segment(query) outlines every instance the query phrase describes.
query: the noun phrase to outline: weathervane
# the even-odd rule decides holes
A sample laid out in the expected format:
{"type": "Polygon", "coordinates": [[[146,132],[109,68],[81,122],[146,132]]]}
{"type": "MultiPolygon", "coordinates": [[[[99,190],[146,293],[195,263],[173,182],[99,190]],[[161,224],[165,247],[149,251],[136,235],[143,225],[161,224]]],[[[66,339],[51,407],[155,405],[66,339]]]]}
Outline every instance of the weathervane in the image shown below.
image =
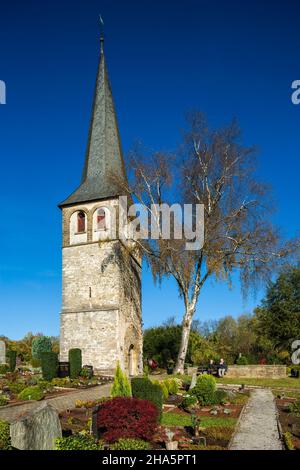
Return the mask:
{"type": "Polygon", "coordinates": [[[104,22],[102,18],[101,14],[99,15],[100,29],[100,37],[101,51],[103,51],[104,35],[104,22]]]}

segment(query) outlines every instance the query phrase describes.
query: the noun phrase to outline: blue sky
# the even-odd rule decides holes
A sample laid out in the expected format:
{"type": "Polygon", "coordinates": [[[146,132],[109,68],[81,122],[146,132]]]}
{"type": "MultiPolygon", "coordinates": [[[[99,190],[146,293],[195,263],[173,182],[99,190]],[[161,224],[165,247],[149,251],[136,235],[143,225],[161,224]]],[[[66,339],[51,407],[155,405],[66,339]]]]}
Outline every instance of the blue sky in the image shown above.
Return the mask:
{"type": "MultiPolygon", "coordinates": [[[[291,103],[291,82],[300,79],[298,1],[266,1],[146,0],[58,1],[16,0],[12,2],[2,2],[0,9],[0,79],[7,83],[7,105],[0,105],[1,207],[0,230],[1,245],[0,278],[0,333],[16,339],[31,331],[54,335],[59,334],[59,315],[61,303],[61,215],[57,206],[79,183],[83,164],[99,48],[98,16],[100,11],[105,21],[105,50],[118,116],[123,147],[125,154],[136,140],[141,140],[150,148],[171,150],[178,144],[185,112],[196,108],[205,112],[214,125],[222,125],[236,115],[243,130],[245,144],[256,144],[259,149],[259,177],[272,185],[278,209],[273,221],[281,225],[284,236],[293,236],[299,226],[299,193],[300,107],[291,103]]],[[[197,318],[204,320],[251,311],[261,298],[264,290],[257,292],[257,298],[243,302],[236,277],[232,291],[223,284],[207,284],[198,307],[197,318]]],[[[181,318],[182,304],[173,281],[165,281],[161,288],[153,286],[151,275],[145,271],[143,278],[143,314],[145,326],[153,325],[172,315],[181,318]]]]}

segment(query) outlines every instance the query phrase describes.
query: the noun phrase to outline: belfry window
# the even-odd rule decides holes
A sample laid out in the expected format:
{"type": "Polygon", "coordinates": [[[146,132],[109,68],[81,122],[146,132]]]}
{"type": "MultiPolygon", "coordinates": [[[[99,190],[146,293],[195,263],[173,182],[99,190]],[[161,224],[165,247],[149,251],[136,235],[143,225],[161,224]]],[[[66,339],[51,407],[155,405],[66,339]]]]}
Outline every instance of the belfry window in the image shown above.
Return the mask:
{"type": "Polygon", "coordinates": [[[106,230],[106,217],[105,210],[101,208],[97,210],[97,230],[106,230]]]}
{"type": "Polygon", "coordinates": [[[77,233],[85,233],[86,231],[86,217],[84,212],[80,211],[77,215],[77,233]]]}

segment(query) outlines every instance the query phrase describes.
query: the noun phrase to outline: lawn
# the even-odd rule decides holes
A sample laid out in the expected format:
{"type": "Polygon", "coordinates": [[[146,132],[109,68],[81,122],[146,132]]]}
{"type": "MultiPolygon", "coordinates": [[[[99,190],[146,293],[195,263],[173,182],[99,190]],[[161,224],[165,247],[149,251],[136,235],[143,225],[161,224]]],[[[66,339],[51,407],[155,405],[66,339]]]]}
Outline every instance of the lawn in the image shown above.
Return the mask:
{"type": "Polygon", "coordinates": [[[297,379],[289,377],[284,378],[280,379],[258,378],[230,378],[226,377],[224,378],[217,378],[217,382],[221,384],[221,383],[226,384],[241,384],[257,386],[275,388],[273,389],[280,388],[294,389],[296,388],[300,390],[300,379],[297,379]]]}
{"type": "MultiPolygon", "coordinates": [[[[191,419],[191,415],[183,415],[176,413],[168,412],[164,412],[162,418],[161,424],[165,426],[192,426],[191,419]]],[[[200,426],[206,427],[217,426],[235,426],[237,419],[228,417],[200,417],[200,426]]]]}

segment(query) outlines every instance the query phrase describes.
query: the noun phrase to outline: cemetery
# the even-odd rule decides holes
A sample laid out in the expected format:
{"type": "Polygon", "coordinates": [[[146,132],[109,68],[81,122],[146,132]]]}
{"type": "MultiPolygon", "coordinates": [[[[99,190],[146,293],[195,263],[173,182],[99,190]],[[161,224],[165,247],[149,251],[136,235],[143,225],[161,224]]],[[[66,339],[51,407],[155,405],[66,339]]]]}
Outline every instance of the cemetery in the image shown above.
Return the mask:
{"type": "Polygon", "coordinates": [[[300,438],[299,434],[300,416],[299,408],[300,386],[298,378],[287,377],[269,378],[243,377],[243,369],[240,377],[217,377],[203,366],[196,368],[187,367],[185,374],[174,374],[171,369],[146,368],[143,376],[128,377],[118,363],[114,376],[95,376],[92,367],[82,365],[82,357],[80,349],[69,350],[69,361],[59,363],[57,353],[47,350],[47,337],[39,337],[32,345],[34,367],[29,364],[16,364],[16,351],[6,349],[5,341],[0,342],[1,359],[0,372],[0,449],[5,450],[139,450],[226,450],[234,448],[236,438],[241,434],[240,423],[254,394],[263,387],[272,395],[278,414],[278,423],[281,445],[288,450],[300,449],[300,438]],[[255,386],[254,381],[267,381],[255,386]]]}

